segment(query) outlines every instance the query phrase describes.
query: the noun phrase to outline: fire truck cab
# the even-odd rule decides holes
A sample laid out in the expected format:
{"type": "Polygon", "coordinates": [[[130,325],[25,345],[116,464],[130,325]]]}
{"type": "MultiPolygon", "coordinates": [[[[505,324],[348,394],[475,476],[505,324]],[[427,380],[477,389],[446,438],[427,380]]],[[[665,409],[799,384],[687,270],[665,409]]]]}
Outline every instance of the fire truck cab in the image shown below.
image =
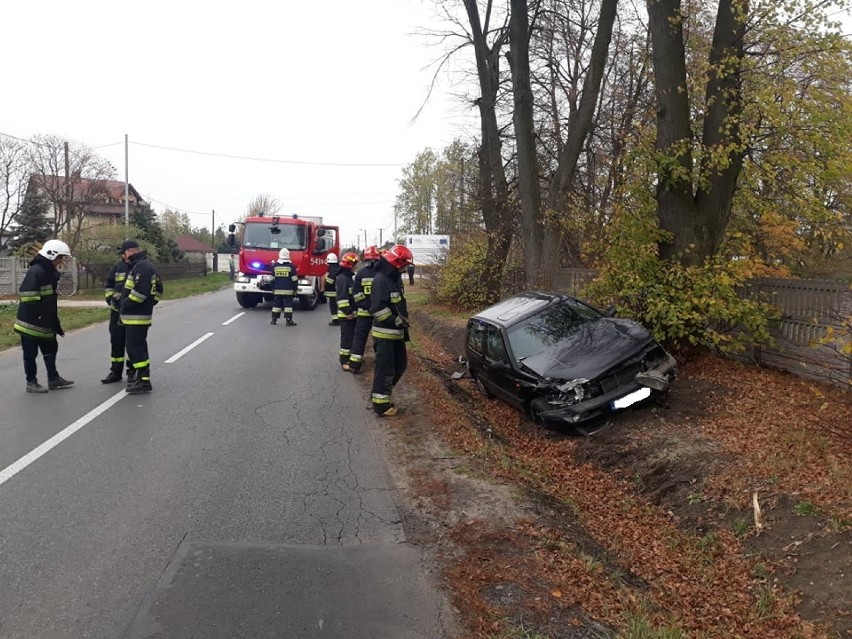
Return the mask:
{"type": "Polygon", "coordinates": [[[322,278],[327,269],[326,258],[331,251],[339,255],[339,227],[324,225],[321,217],[283,216],[270,216],[258,215],[248,217],[242,222],[229,225],[228,244],[239,249],[239,270],[235,278],[234,288],[238,303],[245,308],[253,308],[263,301],[272,301],[272,263],[277,260],[280,249],[287,248],[299,276],[297,294],[302,309],[313,310],[319,302],[324,302],[322,278]]]}

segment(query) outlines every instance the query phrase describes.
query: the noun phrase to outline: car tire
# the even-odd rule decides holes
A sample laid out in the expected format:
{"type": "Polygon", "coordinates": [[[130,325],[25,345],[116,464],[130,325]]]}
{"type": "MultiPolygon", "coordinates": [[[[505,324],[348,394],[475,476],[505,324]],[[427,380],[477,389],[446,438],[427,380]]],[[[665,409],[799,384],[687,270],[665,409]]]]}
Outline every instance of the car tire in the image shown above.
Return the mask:
{"type": "Polygon", "coordinates": [[[304,296],[300,297],[300,308],[303,310],[315,310],[319,302],[320,294],[315,288],[312,295],[308,297],[304,296]]]}
{"type": "Polygon", "coordinates": [[[530,401],[528,408],[528,413],[531,419],[538,425],[543,427],[551,424],[548,421],[542,417],[542,414],[550,409],[550,408],[545,398],[538,397],[530,401]]]}

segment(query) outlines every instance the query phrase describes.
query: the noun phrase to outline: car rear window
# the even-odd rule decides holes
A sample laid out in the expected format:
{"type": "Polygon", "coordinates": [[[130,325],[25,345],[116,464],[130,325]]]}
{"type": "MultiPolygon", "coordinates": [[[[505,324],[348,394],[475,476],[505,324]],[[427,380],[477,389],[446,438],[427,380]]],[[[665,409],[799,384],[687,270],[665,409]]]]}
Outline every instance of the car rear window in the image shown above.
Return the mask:
{"type": "Polygon", "coordinates": [[[576,300],[566,298],[544,309],[539,313],[509,328],[507,332],[510,346],[514,357],[519,360],[538,353],[570,337],[582,324],[599,319],[603,316],[599,311],[576,300]]]}

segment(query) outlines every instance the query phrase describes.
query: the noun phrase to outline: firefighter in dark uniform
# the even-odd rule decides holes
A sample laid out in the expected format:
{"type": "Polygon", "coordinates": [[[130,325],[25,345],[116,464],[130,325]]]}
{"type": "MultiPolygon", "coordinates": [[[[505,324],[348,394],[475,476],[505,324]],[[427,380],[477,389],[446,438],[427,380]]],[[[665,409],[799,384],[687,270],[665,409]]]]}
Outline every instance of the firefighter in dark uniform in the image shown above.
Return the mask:
{"type": "Polygon", "coordinates": [[[336,277],[339,271],[338,256],[334,253],[329,253],[326,260],[328,269],[324,277],[324,295],[328,302],[331,319],[328,324],[334,326],[338,326],[338,310],[336,298],[336,277]]]}
{"type": "Polygon", "coordinates": [[[335,284],[338,312],[338,319],[340,327],[340,340],[339,357],[340,363],[346,371],[345,365],[350,362],[351,349],[355,328],[356,313],[357,309],[355,304],[353,288],[353,270],[358,261],[358,255],[353,252],[347,252],[342,257],[339,264],[340,268],[335,279],[335,284]]]}
{"type": "MultiPolygon", "coordinates": [[[[119,307],[129,266],[128,262],[124,258],[119,247],[120,260],[110,268],[105,280],[105,296],[106,302],[110,309],[109,329],[110,341],[110,371],[106,377],[100,380],[104,385],[121,381],[123,376],[122,372],[125,362],[125,327],[119,320],[119,307]]],[[[128,376],[132,376],[129,359],[127,363],[128,376]]]]}
{"type": "Polygon", "coordinates": [[[372,284],[370,309],[373,320],[371,334],[373,338],[375,354],[374,377],[371,395],[371,400],[374,411],[380,416],[392,416],[397,414],[397,409],[394,405],[391,398],[393,388],[398,382],[407,368],[407,354],[406,343],[409,338],[408,332],[409,324],[407,307],[404,295],[401,273],[413,262],[413,256],[410,250],[402,245],[395,245],[383,254],[375,266],[375,273],[372,284]]]}
{"type": "Polygon", "coordinates": [[[42,393],[73,385],[72,381],[63,379],[56,369],[58,346],[57,336],[65,336],[58,315],[56,290],[60,276],[58,269],[66,256],[71,257],[69,246],[60,240],[53,239],[45,242],[32,261],[19,288],[19,304],[13,330],[20,335],[26,381],[26,393],[42,393]],[[47,374],[47,389],[37,382],[37,358],[40,350],[47,374]]]}
{"type": "Polygon", "coordinates": [[[360,372],[367,341],[372,325],[372,316],[370,312],[370,299],[372,283],[375,271],[375,264],[381,256],[375,246],[369,246],[364,253],[364,263],[353,278],[353,296],[357,308],[355,327],[349,362],[343,366],[343,370],[356,374],[360,372]]]}
{"type": "Polygon", "coordinates": [[[273,300],[271,325],[276,325],[281,314],[282,306],[287,326],[294,326],[298,324],[293,320],[294,298],[297,290],[298,280],[297,268],[290,262],[290,251],[284,248],[279,251],[279,259],[272,264],[273,276],[273,300]]]}
{"type": "Polygon", "coordinates": [[[120,321],[125,327],[126,354],[132,371],[128,375],[126,392],[132,394],[146,393],[152,390],[150,379],[150,364],[147,341],[148,331],[151,325],[154,306],[159,302],[163,292],[163,285],[154,267],[148,259],[147,252],[141,249],[135,240],[127,240],[121,245],[122,255],[128,261],[130,266],[125,282],[120,304],[120,321]]]}

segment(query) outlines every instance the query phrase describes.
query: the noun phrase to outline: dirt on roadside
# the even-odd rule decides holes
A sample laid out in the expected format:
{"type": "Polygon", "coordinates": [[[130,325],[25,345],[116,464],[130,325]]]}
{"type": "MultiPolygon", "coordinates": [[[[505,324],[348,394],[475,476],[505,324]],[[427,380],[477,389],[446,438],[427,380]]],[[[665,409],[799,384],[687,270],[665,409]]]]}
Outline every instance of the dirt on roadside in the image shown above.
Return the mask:
{"type": "MultiPolygon", "coordinates": [[[[659,637],[852,638],[852,400],[843,390],[816,385],[791,376],[706,356],[681,364],[679,378],[662,400],[617,413],[588,436],[536,426],[523,415],[496,400],[481,398],[469,378],[452,379],[465,368],[456,361],[463,350],[464,322],[413,312],[415,348],[410,349],[409,370],[393,394],[401,415],[378,421],[388,439],[395,478],[407,500],[401,506],[409,540],[435,550],[443,579],[467,637],[606,638],[659,637]]],[[[369,386],[372,366],[366,366],[361,382],[369,386]]]]}

